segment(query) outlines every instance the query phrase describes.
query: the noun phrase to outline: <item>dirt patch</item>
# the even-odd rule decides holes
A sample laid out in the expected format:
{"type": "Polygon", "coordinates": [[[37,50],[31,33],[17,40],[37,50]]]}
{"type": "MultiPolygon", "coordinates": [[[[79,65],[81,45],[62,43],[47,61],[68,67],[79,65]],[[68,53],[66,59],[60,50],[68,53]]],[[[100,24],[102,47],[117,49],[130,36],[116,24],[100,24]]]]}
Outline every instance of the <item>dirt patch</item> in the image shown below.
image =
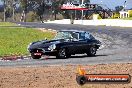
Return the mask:
{"type": "Polygon", "coordinates": [[[50,32],[56,34],[57,31],[53,29],[40,28],[36,28],[42,32],[50,32]]]}
{"type": "MultiPolygon", "coordinates": [[[[77,67],[78,66],[48,66],[46,67],[19,67],[9,68],[1,67],[0,70],[0,88],[132,88],[132,83],[126,84],[87,84],[83,86],[79,86],[76,82],[75,77],[76,79],[77,67]]],[[[88,65],[82,66],[87,69],[87,73],[92,74],[128,74],[132,75],[132,64],[107,64],[105,65],[101,64],[103,65],[88,65]]]]}

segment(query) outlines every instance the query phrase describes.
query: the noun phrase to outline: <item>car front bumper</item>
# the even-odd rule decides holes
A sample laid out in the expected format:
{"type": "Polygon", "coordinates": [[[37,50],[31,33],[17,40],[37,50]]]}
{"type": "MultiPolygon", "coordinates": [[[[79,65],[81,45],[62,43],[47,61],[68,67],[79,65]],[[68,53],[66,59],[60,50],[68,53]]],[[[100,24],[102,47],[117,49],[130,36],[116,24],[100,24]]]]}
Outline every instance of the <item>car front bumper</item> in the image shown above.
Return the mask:
{"type": "Polygon", "coordinates": [[[43,55],[47,55],[56,56],[58,51],[57,50],[53,50],[49,51],[51,50],[42,49],[33,49],[28,51],[31,53],[34,53],[32,52],[36,53],[37,50],[43,55]]]}

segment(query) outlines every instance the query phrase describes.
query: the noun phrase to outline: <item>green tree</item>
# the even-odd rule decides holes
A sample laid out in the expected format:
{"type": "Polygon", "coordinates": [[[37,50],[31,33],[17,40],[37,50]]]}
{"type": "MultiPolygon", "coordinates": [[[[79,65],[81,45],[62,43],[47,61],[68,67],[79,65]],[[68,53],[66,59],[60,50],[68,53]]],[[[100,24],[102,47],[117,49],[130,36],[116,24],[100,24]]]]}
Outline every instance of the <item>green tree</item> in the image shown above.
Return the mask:
{"type": "Polygon", "coordinates": [[[59,13],[60,9],[61,8],[59,8],[61,4],[61,0],[56,1],[58,0],[54,0],[52,3],[52,11],[54,15],[55,21],[56,19],[56,15],[59,13]]]}
{"type": "Polygon", "coordinates": [[[6,18],[13,15],[14,17],[14,8],[16,4],[13,4],[19,0],[0,0],[3,2],[4,6],[4,21],[6,21],[6,18]]]}
{"type": "Polygon", "coordinates": [[[23,10],[23,14],[22,14],[23,19],[22,20],[26,21],[26,15],[29,10],[27,9],[32,8],[34,11],[39,16],[40,20],[43,22],[43,20],[42,20],[42,15],[44,14],[45,3],[44,3],[44,0],[20,0],[21,3],[21,6],[23,10]],[[35,7],[35,9],[33,9],[35,7]],[[33,7],[33,6],[35,6],[33,7]]]}
{"type": "Polygon", "coordinates": [[[84,3],[90,3],[90,0],[84,0],[83,4],[84,3]]]}
{"type": "Polygon", "coordinates": [[[36,11],[36,13],[39,17],[39,18],[43,24],[43,15],[45,11],[45,9],[46,5],[43,1],[39,6],[36,11]]]}
{"type": "Polygon", "coordinates": [[[20,0],[21,4],[21,6],[23,10],[21,18],[22,19],[20,20],[25,22],[26,20],[26,16],[28,4],[28,0],[20,0]]]}
{"type": "Polygon", "coordinates": [[[115,8],[116,12],[120,13],[118,12],[122,10],[123,10],[123,6],[116,6],[115,8]]]}

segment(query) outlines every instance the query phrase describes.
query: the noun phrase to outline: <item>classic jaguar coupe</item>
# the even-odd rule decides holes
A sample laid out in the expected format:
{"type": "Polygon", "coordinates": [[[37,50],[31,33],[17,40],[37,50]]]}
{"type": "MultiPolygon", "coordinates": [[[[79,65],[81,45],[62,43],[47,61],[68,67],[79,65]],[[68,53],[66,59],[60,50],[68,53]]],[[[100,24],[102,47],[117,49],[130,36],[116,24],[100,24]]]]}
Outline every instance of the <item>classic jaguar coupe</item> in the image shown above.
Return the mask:
{"type": "Polygon", "coordinates": [[[73,30],[64,30],[62,31],[58,31],[54,39],[50,40],[43,40],[34,42],[29,44],[28,47],[29,52],[30,52],[33,59],[38,59],[42,57],[42,55],[56,56],[56,58],[60,58],[65,59],[63,58],[68,58],[72,55],[79,54],[83,54],[85,53],[89,56],[95,56],[97,49],[99,49],[99,48],[101,44],[101,42],[100,41],[95,39],[89,32],[73,30]]]}

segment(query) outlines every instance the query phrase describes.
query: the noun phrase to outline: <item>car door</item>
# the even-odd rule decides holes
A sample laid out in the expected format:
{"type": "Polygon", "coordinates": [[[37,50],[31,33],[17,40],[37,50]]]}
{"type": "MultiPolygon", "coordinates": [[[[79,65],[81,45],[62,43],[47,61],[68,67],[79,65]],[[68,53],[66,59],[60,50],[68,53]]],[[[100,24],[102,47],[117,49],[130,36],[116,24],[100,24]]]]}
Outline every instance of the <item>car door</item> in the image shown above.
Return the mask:
{"type": "Polygon", "coordinates": [[[72,35],[72,36],[71,43],[70,45],[72,46],[70,48],[72,53],[75,54],[79,53],[80,51],[79,52],[80,46],[80,41],[78,40],[79,36],[79,33],[78,32],[74,32],[70,34],[72,35]]]}
{"type": "Polygon", "coordinates": [[[72,43],[74,46],[73,45],[74,49],[73,51],[77,54],[80,54],[85,52],[85,46],[87,41],[85,39],[85,35],[84,37],[85,32],[78,32],[77,34],[76,32],[77,36],[75,36],[73,34],[74,39],[76,37],[78,39],[76,40],[73,39],[72,43]]]}
{"type": "Polygon", "coordinates": [[[83,32],[79,34],[79,43],[80,41],[79,49],[80,53],[85,53],[88,45],[87,40],[85,37],[86,32],[83,32]]]}
{"type": "Polygon", "coordinates": [[[88,50],[93,44],[94,37],[89,33],[87,31],[85,34],[85,38],[86,42],[85,49],[88,50]]]}
{"type": "Polygon", "coordinates": [[[73,40],[72,43],[73,41],[74,48],[74,52],[77,54],[79,54],[83,52],[82,46],[84,41],[76,40],[78,41],[73,40]]]}
{"type": "Polygon", "coordinates": [[[76,54],[80,53],[81,46],[80,48],[81,44],[81,42],[79,40],[79,32],[72,32],[71,35],[72,36],[71,40],[67,43],[68,47],[69,53],[76,54]]]}

